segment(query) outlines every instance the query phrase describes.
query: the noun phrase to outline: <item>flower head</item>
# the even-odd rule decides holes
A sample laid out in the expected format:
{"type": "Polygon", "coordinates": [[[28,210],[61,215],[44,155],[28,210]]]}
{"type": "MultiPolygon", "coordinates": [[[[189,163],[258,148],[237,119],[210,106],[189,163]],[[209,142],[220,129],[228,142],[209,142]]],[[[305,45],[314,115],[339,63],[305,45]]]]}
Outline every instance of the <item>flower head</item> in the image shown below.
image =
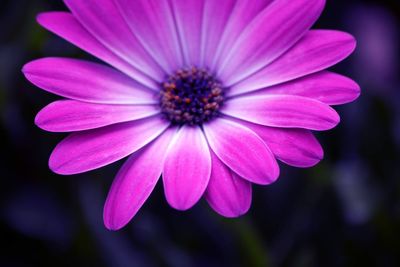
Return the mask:
{"type": "Polygon", "coordinates": [[[339,116],[330,106],[351,102],[359,96],[360,90],[357,84],[348,78],[323,70],[345,59],[355,48],[355,39],[347,33],[330,30],[309,30],[322,12],[325,0],[126,0],[64,0],[71,12],[52,12],[40,14],[37,19],[42,26],[102,60],[104,64],[64,58],[43,58],[24,65],[23,71],[28,80],[43,89],[66,98],[48,105],[36,117],[36,124],[43,129],[54,132],[72,132],[53,151],[49,163],[51,169],[58,174],[76,174],[96,169],[129,156],[112,184],[104,209],[104,220],[107,228],[116,230],[127,224],[150,195],[161,175],[167,200],[172,207],[181,210],[190,209],[203,195],[215,211],[226,217],[235,217],[246,213],[251,203],[252,183],[266,185],[274,182],[280,176],[277,160],[296,167],[312,167],[323,158],[323,150],[311,131],[321,131],[331,129],[339,123],[339,116]]]}

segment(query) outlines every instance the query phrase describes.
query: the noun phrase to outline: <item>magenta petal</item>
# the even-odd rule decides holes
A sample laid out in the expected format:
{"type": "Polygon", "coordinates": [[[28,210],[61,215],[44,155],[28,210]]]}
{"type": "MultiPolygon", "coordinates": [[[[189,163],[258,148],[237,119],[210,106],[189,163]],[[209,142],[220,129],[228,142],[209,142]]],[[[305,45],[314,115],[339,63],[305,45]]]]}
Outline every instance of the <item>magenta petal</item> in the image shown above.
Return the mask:
{"type": "Polygon", "coordinates": [[[228,87],[256,72],[279,57],[297,42],[311,27],[321,14],[326,0],[276,0],[260,13],[245,29],[243,33],[239,38],[224,62],[219,68],[219,72],[221,79],[225,82],[228,87]]]}
{"type": "Polygon", "coordinates": [[[41,26],[63,38],[69,42],[100,59],[118,69],[139,82],[153,89],[158,89],[157,83],[142,72],[131,65],[116,55],[95,38],[95,37],[84,28],[71,13],[65,12],[46,12],[38,15],[37,20],[41,26]]]}
{"type": "Polygon", "coordinates": [[[78,131],[92,129],[101,127],[117,123],[137,120],[158,114],[160,109],[153,105],[110,105],[94,104],[71,100],[62,100],[51,103],[40,111],[35,118],[36,125],[45,130],[55,132],[65,132],[78,131]]]}
{"type": "MultiPolygon", "coordinates": [[[[212,64],[215,57],[216,52],[221,40],[221,37],[225,31],[225,27],[231,16],[233,10],[238,1],[234,0],[224,0],[222,1],[205,1],[203,18],[202,27],[202,35],[200,53],[200,66],[203,67],[203,66],[210,67],[212,64]]],[[[250,6],[254,5],[253,2],[250,6]]]]}
{"type": "Polygon", "coordinates": [[[154,141],[130,157],[123,166],[115,178],[108,195],[105,205],[103,214],[105,226],[111,230],[118,230],[125,226],[135,215],[150,195],[154,188],[161,174],[164,163],[166,152],[169,144],[175,132],[174,128],[165,132],[154,141]]]}
{"type": "Polygon", "coordinates": [[[210,146],[219,159],[240,176],[254,183],[266,185],[275,181],[279,175],[279,167],[273,155],[270,150],[260,137],[256,135],[253,131],[235,122],[224,119],[218,119],[204,125],[204,129],[210,146]]]}
{"type": "MultiPolygon", "coordinates": [[[[216,65],[218,66],[222,64],[221,63],[227,56],[235,42],[248,24],[267,6],[274,0],[253,0],[250,6],[248,0],[236,0],[235,6],[227,22],[215,55],[212,62],[209,66],[214,70],[216,65]]],[[[220,1],[208,1],[215,3],[220,3],[220,1]]]]}
{"type": "Polygon", "coordinates": [[[158,102],[154,97],[154,92],[121,73],[109,67],[95,63],[81,60],[61,58],[44,58],[27,63],[22,69],[27,79],[38,87],[50,92],[64,97],[87,102],[107,104],[153,104],[158,102]]]}
{"type": "Polygon", "coordinates": [[[307,33],[297,44],[281,57],[263,69],[252,76],[245,79],[231,88],[231,95],[252,91],[298,78],[313,73],[320,71],[332,66],[346,58],[354,51],[356,44],[354,37],[344,32],[328,30],[312,30],[307,33]]]}
{"type": "Polygon", "coordinates": [[[65,3],[79,21],[92,35],[111,51],[119,57],[147,75],[159,82],[164,79],[165,74],[154,59],[147,53],[137,38],[133,35],[113,1],[107,0],[64,0],[65,3]]]}
{"type": "Polygon", "coordinates": [[[306,97],[282,95],[272,95],[270,96],[260,96],[240,97],[227,101],[221,112],[232,117],[238,118],[258,124],[275,127],[292,128],[302,128],[321,131],[330,129],[336,126],[339,122],[340,118],[336,111],[329,106],[321,102],[306,97]]]}
{"type": "Polygon", "coordinates": [[[314,99],[330,105],[339,105],[351,102],[358,98],[360,94],[360,88],[358,84],[352,80],[344,76],[334,73],[326,71],[323,71],[313,74],[288,82],[252,92],[245,96],[256,96],[260,97],[270,95],[293,95],[302,96],[314,99]]]}
{"type": "Polygon", "coordinates": [[[250,208],[252,197],[252,190],[251,183],[243,179],[231,170],[223,163],[219,159],[213,152],[212,155],[212,168],[211,177],[205,195],[207,201],[214,210],[221,215],[230,218],[237,217],[246,213],[250,208]]]}
{"type": "Polygon", "coordinates": [[[289,165],[296,167],[305,168],[314,166],[322,160],[324,155],[322,147],[311,131],[302,129],[290,129],[269,127],[246,122],[244,121],[239,121],[260,136],[279,160],[289,165]]]}
{"type": "Polygon", "coordinates": [[[163,179],[165,195],[169,204],[174,208],[180,210],[187,210],[197,203],[203,194],[208,184],[211,173],[211,157],[207,142],[200,128],[198,127],[183,126],[178,133],[171,145],[164,165],[163,179]]]}
{"type": "Polygon", "coordinates": [[[147,119],[108,126],[102,128],[75,133],[70,135],[57,145],[52,154],[49,161],[49,166],[55,173],[67,175],[80,173],[96,169],[114,162],[125,157],[141,148],[156,138],[169,126],[164,120],[159,117],[153,117],[147,119]]]}
{"type": "Polygon", "coordinates": [[[176,24],[177,29],[180,37],[185,64],[189,66],[196,65],[200,64],[200,53],[201,47],[202,29],[202,25],[204,4],[205,0],[171,0],[172,8],[174,13],[176,24]]]}
{"type": "Polygon", "coordinates": [[[179,39],[177,34],[173,15],[168,0],[117,0],[115,2],[124,18],[131,30],[149,53],[153,56],[166,72],[171,73],[182,67],[183,63],[182,55],[180,49],[179,39]]]}

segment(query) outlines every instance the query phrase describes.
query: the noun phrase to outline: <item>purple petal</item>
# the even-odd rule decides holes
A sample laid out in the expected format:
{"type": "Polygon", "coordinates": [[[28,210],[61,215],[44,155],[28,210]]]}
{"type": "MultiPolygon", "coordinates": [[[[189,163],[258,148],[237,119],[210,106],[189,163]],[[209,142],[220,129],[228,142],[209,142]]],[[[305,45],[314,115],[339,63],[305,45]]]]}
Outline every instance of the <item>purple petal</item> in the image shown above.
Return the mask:
{"type": "Polygon", "coordinates": [[[226,0],[222,1],[205,1],[203,17],[202,28],[202,34],[200,54],[200,66],[210,67],[215,59],[215,54],[217,51],[218,45],[220,44],[221,38],[225,30],[226,25],[237,2],[236,0],[226,0]]]}
{"type": "Polygon", "coordinates": [[[171,73],[182,67],[183,63],[182,55],[180,49],[179,39],[177,34],[172,11],[167,0],[137,0],[133,1],[129,0],[117,0],[115,2],[126,22],[131,30],[149,53],[153,56],[166,72],[171,73]]]}
{"type": "Polygon", "coordinates": [[[320,71],[332,66],[346,58],[354,51],[356,44],[355,38],[348,34],[343,32],[327,30],[314,30],[308,32],[297,44],[281,57],[254,75],[242,81],[231,88],[231,95],[252,91],[295,79],[313,73],[320,71]]]}
{"type": "MultiPolygon", "coordinates": [[[[274,0],[253,0],[250,6],[248,0],[237,0],[234,8],[232,12],[226,25],[217,49],[216,55],[214,56],[212,64],[210,64],[211,69],[215,69],[216,64],[218,66],[222,64],[222,62],[227,56],[235,42],[248,24],[267,6],[274,0]]],[[[209,1],[211,2],[220,3],[220,1],[209,1]]]]}
{"type": "Polygon", "coordinates": [[[22,69],[27,79],[38,87],[50,92],[64,97],[87,102],[107,104],[153,104],[158,102],[154,97],[154,92],[150,90],[121,73],[109,67],[95,63],[81,60],[61,58],[44,58],[27,63],[22,69]]]}
{"type": "Polygon", "coordinates": [[[113,1],[107,0],[63,0],[76,18],[95,38],[116,55],[147,75],[160,83],[164,78],[165,74],[153,58],[148,54],[140,43],[130,30],[113,1]]]}
{"type": "Polygon", "coordinates": [[[259,97],[271,95],[296,95],[311,98],[322,102],[329,105],[339,105],[351,102],[358,98],[360,94],[360,88],[358,84],[352,80],[344,76],[327,71],[323,71],[288,82],[252,92],[245,96],[257,96],[259,97]]]}
{"type": "Polygon", "coordinates": [[[241,120],[240,122],[260,136],[268,146],[276,157],[279,160],[289,165],[302,168],[311,167],[320,162],[323,158],[323,150],[317,139],[315,137],[309,130],[299,129],[290,129],[269,127],[246,122],[241,120]]]}
{"type": "Polygon", "coordinates": [[[239,38],[224,62],[219,67],[219,75],[226,85],[230,86],[254,73],[270,63],[279,57],[297,42],[310,28],[319,17],[325,4],[325,0],[276,0],[260,13],[247,27],[239,38]]]}
{"type": "Polygon", "coordinates": [[[279,175],[279,167],[273,155],[270,150],[260,137],[256,135],[253,131],[235,122],[223,119],[218,119],[204,125],[204,129],[206,134],[209,145],[222,162],[239,175],[245,179],[254,183],[266,185],[275,181],[279,175]]]}
{"type": "Polygon", "coordinates": [[[227,115],[254,123],[268,126],[288,128],[302,128],[321,131],[331,129],[339,123],[340,118],[336,111],[329,106],[319,101],[304,97],[284,95],[273,95],[269,96],[241,97],[229,100],[225,104],[221,112],[227,115]]]}
{"type": "Polygon", "coordinates": [[[172,7],[175,18],[176,24],[177,29],[180,37],[185,64],[189,66],[198,65],[200,61],[200,57],[202,28],[202,24],[204,4],[205,0],[171,0],[172,7]]]}
{"type": "Polygon", "coordinates": [[[180,210],[187,210],[197,203],[203,194],[208,184],[211,173],[211,157],[207,142],[200,128],[199,127],[183,126],[178,133],[171,145],[164,165],[163,178],[165,195],[169,204],[174,208],[180,210]]]}
{"type": "Polygon", "coordinates": [[[211,177],[205,194],[207,202],[216,212],[223,216],[231,218],[240,216],[246,213],[249,209],[251,205],[252,195],[252,190],[251,183],[243,179],[231,170],[223,163],[219,159],[213,152],[212,154],[212,168],[211,177]]]}
{"type": "Polygon", "coordinates": [[[67,12],[48,12],[44,13],[41,13],[37,18],[38,23],[43,27],[63,38],[69,42],[100,59],[118,69],[139,82],[153,89],[158,89],[157,83],[142,72],[131,65],[116,55],[107,48],[82,26],[72,14],[67,12]]]}
{"type": "Polygon", "coordinates": [[[110,105],[94,104],[71,100],[62,100],[54,102],[47,106],[38,113],[35,119],[36,125],[45,130],[53,132],[65,132],[78,131],[92,129],[122,122],[132,121],[145,118],[159,113],[159,109],[153,105],[110,105]]]}
{"type": "Polygon", "coordinates": [[[153,142],[134,154],[128,159],[119,172],[114,181],[109,192],[105,205],[103,214],[105,226],[111,230],[118,230],[125,226],[135,215],[150,195],[154,188],[161,174],[164,163],[166,152],[169,144],[172,138],[175,133],[175,129],[169,129],[153,142]]]}
{"type": "Polygon", "coordinates": [[[56,173],[66,175],[75,174],[93,170],[112,163],[133,153],[152,141],[157,137],[168,127],[168,123],[159,117],[154,117],[137,121],[129,122],[108,126],[102,128],[75,133],[70,135],[57,145],[52,154],[49,161],[50,168],[56,173]]]}

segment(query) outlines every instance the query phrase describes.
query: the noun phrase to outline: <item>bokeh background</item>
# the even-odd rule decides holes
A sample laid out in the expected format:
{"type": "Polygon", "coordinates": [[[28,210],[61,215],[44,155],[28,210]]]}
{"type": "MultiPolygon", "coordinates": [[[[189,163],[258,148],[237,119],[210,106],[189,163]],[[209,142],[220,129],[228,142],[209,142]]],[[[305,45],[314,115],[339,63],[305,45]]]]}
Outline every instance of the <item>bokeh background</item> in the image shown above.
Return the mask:
{"type": "Polygon", "coordinates": [[[254,186],[253,206],[248,214],[238,219],[225,219],[213,213],[204,201],[185,213],[175,211],[167,205],[160,184],[132,222],[120,232],[109,232],[103,227],[102,209],[109,186],[121,163],[117,163],[97,171],[69,177],[55,175],[47,168],[47,161],[52,149],[65,135],[47,133],[34,126],[34,115],[44,106],[57,98],[32,86],[21,75],[21,66],[30,60],[46,56],[92,58],[70,44],[40,28],[35,21],[35,15],[40,11],[67,10],[60,0],[1,0],[0,16],[0,238],[2,246],[0,253],[0,266],[118,266],[170,266],[174,267],[199,266],[291,266],[295,267],[334,266],[364,267],[373,266],[400,267],[400,124],[399,31],[400,5],[398,0],[328,0],[326,10],[315,27],[345,30],[355,35],[358,41],[358,50],[349,58],[333,69],[354,79],[362,86],[362,96],[354,103],[337,108],[343,118],[341,124],[333,130],[317,135],[325,149],[326,157],[317,167],[302,170],[281,165],[282,175],[275,184],[266,187],[254,186]]]}

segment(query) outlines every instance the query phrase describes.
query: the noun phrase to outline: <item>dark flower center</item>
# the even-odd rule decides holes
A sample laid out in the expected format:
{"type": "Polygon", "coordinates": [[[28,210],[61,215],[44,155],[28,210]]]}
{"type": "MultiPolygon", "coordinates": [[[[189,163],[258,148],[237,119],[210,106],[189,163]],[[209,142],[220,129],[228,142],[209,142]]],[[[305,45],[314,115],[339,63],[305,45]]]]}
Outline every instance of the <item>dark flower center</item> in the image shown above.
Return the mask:
{"type": "Polygon", "coordinates": [[[182,69],[169,76],[162,85],[160,96],[160,104],[163,115],[174,124],[179,125],[187,124],[190,125],[200,125],[213,119],[219,114],[219,110],[224,101],[224,90],[221,83],[217,80],[207,70],[194,67],[186,69],[182,69]]]}

